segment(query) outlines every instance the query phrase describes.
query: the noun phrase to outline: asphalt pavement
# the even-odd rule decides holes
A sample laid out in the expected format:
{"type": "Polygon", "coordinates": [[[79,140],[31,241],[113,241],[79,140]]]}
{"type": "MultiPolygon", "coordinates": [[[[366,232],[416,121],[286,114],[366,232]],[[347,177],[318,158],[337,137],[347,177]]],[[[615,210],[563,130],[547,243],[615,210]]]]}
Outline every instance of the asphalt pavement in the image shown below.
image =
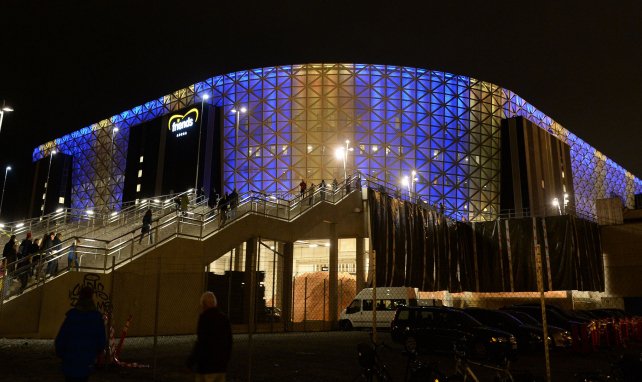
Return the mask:
{"type": "MultiPolygon", "coordinates": [[[[341,332],[254,334],[251,339],[247,334],[235,334],[233,352],[228,372],[228,381],[354,381],[360,374],[356,348],[358,343],[369,341],[370,335],[366,331],[341,332]]],[[[89,381],[193,381],[194,377],[185,366],[185,361],[194,343],[195,336],[159,337],[154,348],[154,338],[126,338],[120,360],[130,363],[137,363],[138,368],[111,366],[96,370],[89,381]]],[[[62,381],[59,362],[53,351],[53,340],[40,340],[0,339],[0,381],[62,381]]],[[[619,352],[614,350],[603,350],[589,355],[580,355],[565,351],[555,351],[551,353],[552,381],[576,381],[574,374],[578,372],[607,371],[619,352]]],[[[380,348],[380,358],[387,366],[395,381],[403,381],[407,362],[400,345],[392,343],[389,334],[384,332],[378,337],[387,345],[380,348]]],[[[544,354],[521,355],[512,366],[514,373],[522,375],[530,374],[544,380],[545,374],[544,354]]],[[[454,361],[452,356],[430,354],[422,357],[429,362],[436,362],[436,366],[447,374],[452,372],[454,361]]],[[[474,368],[482,381],[492,380],[493,374],[488,370],[474,368]]],[[[626,351],[639,351],[640,347],[636,346],[626,351]]]]}

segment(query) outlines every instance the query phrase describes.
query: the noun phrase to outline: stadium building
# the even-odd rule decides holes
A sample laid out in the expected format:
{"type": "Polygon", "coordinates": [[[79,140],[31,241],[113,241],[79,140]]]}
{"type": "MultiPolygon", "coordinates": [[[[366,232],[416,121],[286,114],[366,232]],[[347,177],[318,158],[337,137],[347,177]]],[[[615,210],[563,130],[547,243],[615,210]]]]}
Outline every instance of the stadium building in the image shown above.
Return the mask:
{"type": "Polygon", "coordinates": [[[480,299],[522,300],[534,297],[540,276],[549,297],[568,302],[583,298],[591,303],[609,299],[609,277],[606,273],[597,219],[616,211],[601,200],[619,200],[622,207],[635,208],[635,195],[642,192],[642,181],[508,89],[465,76],[410,67],[358,64],[305,64],[254,69],[219,75],[163,96],[37,147],[33,152],[34,170],[31,215],[45,219],[12,225],[11,233],[75,224],[66,236],[80,237],[85,246],[81,266],[86,272],[68,272],[45,283],[36,282],[27,293],[5,303],[3,317],[24,317],[19,328],[0,325],[0,334],[35,333],[42,337],[56,332],[58,322],[49,322],[41,312],[62,312],[55,295],[73,296],[70,283],[102,285],[104,304],[122,322],[130,314],[147,318],[132,331],[138,335],[190,333],[192,323],[176,319],[177,312],[195,312],[190,299],[207,287],[220,291],[219,301],[235,323],[251,325],[248,314],[287,330],[315,322],[320,329],[336,323],[340,312],[365,285],[375,285],[412,287],[447,305],[464,305],[480,299]],[[236,189],[241,196],[240,207],[229,215],[230,223],[220,222],[221,213],[198,204],[196,189],[210,199],[236,189]],[[141,210],[153,208],[155,241],[151,247],[139,243],[141,210]],[[191,197],[187,213],[176,214],[164,204],[185,191],[191,197]],[[15,301],[28,298],[40,301],[36,314],[21,313],[15,301]],[[542,271],[536,266],[535,247],[541,247],[542,271]],[[302,179],[309,185],[305,195],[298,194],[302,179]],[[152,328],[152,316],[162,317],[158,328],[152,328]],[[35,293],[47,293],[48,298],[35,298],[35,293]]]}
{"type": "MultiPolygon", "coordinates": [[[[472,221],[496,219],[504,210],[520,208],[554,212],[553,199],[572,206],[580,213],[596,215],[596,200],[618,195],[629,208],[634,206],[634,194],[642,192],[642,181],[511,91],[477,79],[437,71],[397,66],[350,64],[307,64],[247,70],[216,76],[166,95],[40,146],[33,151],[33,161],[41,164],[39,174],[42,179],[53,149],[70,157],[65,178],[45,212],[52,212],[67,194],[63,204],[80,209],[118,208],[124,202],[193,187],[242,192],[256,189],[272,195],[293,191],[302,179],[317,184],[358,171],[402,188],[403,179],[415,173],[411,192],[431,204],[443,204],[452,215],[472,221]],[[527,185],[507,196],[502,184],[502,175],[522,174],[519,185],[527,185]],[[502,171],[502,145],[516,148],[507,162],[520,165],[502,171]],[[337,149],[347,149],[344,162],[335,156],[337,149]]],[[[35,200],[41,201],[42,183],[35,185],[35,200]]],[[[54,157],[52,171],[65,159],[54,157]]],[[[40,214],[41,203],[34,203],[34,214],[40,214]]]]}

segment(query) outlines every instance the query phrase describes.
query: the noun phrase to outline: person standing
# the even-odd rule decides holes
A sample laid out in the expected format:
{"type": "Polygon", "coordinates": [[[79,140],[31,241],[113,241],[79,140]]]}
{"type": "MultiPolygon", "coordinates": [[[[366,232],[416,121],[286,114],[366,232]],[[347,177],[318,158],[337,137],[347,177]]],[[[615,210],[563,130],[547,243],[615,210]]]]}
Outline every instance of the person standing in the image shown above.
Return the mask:
{"type": "Polygon", "coordinates": [[[60,250],[62,246],[62,233],[57,233],[52,241],[50,261],[47,264],[47,274],[54,276],[58,271],[58,260],[59,259],[55,258],[57,254],[60,250]]]}
{"type": "Polygon", "coordinates": [[[79,271],[78,250],[77,246],[80,242],[80,239],[75,238],[73,242],[69,249],[67,256],[68,264],[67,270],[71,270],[73,265],[76,271],[79,271]]]}
{"type": "MultiPolygon", "coordinates": [[[[33,249],[34,245],[32,242],[32,233],[27,231],[26,237],[21,243],[18,250],[18,262],[16,266],[16,272],[21,285],[20,286],[19,293],[22,293],[27,286],[31,269],[30,262],[31,264],[31,256],[33,249]]],[[[37,244],[35,250],[37,253],[37,244]]]]}
{"type": "Polygon", "coordinates": [[[230,192],[229,198],[230,212],[230,216],[231,218],[235,218],[236,214],[236,209],[238,206],[239,199],[239,195],[236,188],[235,187],[231,193],[230,192]]]}
{"type": "Polygon", "coordinates": [[[314,183],[311,183],[309,190],[309,200],[308,204],[311,205],[314,203],[314,197],[315,187],[314,183]]]}
{"type": "Polygon", "coordinates": [[[326,189],[327,187],[325,180],[322,180],[320,184],[319,185],[321,199],[322,201],[325,200],[326,189]]]}
{"type": "Polygon", "coordinates": [[[228,193],[226,192],[224,196],[218,201],[219,219],[219,228],[223,227],[225,225],[227,218],[227,211],[229,204],[230,198],[228,193]]]}
{"type": "Polygon", "coordinates": [[[102,355],[106,344],[106,336],[104,323],[101,313],[97,310],[93,300],[93,288],[86,286],[81,289],[76,305],[66,313],[66,317],[55,339],[55,347],[56,355],[62,359],[62,370],[67,382],[83,382],[88,380],[97,358],[102,355]]]}
{"type": "Polygon", "coordinates": [[[187,194],[183,194],[181,197],[180,203],[182,216],[186,216],[187,214],[188,209],[189,199],[187,194]]]}
{"type": "Polygon", "coordinates": [[[145,235],[148,234],[150,239],[150,244],[153,244],[153,237],[151,232],[152,216],[152,212],[151,208],[148,208],[143,218],[142,222],[141,235],[139,241],[140,245],[145,235]]]}
{"type": "Polygon", "coordinates": [[[187,362],[187,366],[196,373],[195,382],[225,382],[226,372],[231,353],[232,345],[232,337],[231,326],[229,320],[217,307],[217,299],[213,292],[208,291],[202,294],[200,301],[202,310],[198,320],[197,329],[197,337],[196,342],[187,362]]]}
{"type": "Polygon", "coordinates": [[[2,255],[6,260],[8,265],[11,265],[11,267],[6,269],[4,273],[8,273],[8,271],[15,271],[15,264],[14,264],[17,259],[17,252],[15,248],[16,243],[15,238],[16,240],[16,235],[12,235],[9,240],[4,246],[2,255]]]}
{"type": "Polygon", "coordinates": [[[305,194],[307,187],[307,185],[303,178],[300,184],[299,183],[300,189],[300,197],[302,201],[305,196],[305,194]]]}

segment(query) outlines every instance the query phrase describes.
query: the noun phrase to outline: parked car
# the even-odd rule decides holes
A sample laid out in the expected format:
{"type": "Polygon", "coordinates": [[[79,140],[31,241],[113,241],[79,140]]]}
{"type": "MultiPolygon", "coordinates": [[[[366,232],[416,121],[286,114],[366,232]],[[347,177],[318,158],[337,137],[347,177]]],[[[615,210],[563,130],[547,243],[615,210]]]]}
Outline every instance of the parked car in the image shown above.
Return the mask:
{"type": "MultiPolygon", "coordinates": [[[[484,325],[502,330],[514,335],[517,341],[517,347],[519,351],[539,350],[543,349],[544,337],[543,329],[539,326],[535,326],[524,323],[517,318],[508,313],[503,311],[478,308],[467,308],[463,310],[476,319],[484,325]]],[[[552,339],[549,335],[549,341],[552,342],[552,339]]]]}
{"type": "MultiPolygon", "coordinates": [[[[403,305],[413,306],[417,304],[416,288],[400,287],[378,287],[376,290],[376,296],[377,302],[376,307],[377,313],[376,318],[378,327],[388,328],[395,315],[398,306],[403,305]]],[[[367,327],[371,327],[373,323],[373,288],[365,288],[357,294],[351,304],[340,313],[339,321],[339,325],[342,330],[351,330],[352,328],[367,327]]]]}
{"type": "MultiPolygon", "coordinates": [[[[562,328],[548,324],[548,329],[549,337],[551,337],[553,341],[552,342],[553,347],[560,349],[568,348],[572,346],[572,339],[571,332],[562,328]]],[[[532,317],[528,314],[523,312],[518,311],[506,310],[501,310],[515,317],[524,323],[528,325],[535,326],[542,328],[542,323],[532,317]]]]}
{"type": "Polygon", "coordinates": [[[417,349],[438,352],[451,353],[454,349],[455,344],[464,339],[468,349],[468,356],[472,358],[500,362],[506,359],[513,359],[517,348],[516,338],[508,332],[486,326],[462,310],[447,307],[407,306],[401,306],[397,310],[391,325],[391,334],[393,341],[401,343],[416,343],[417,349]]]}
{"type": "MultiPolygon", "coordinates": [[[[546,310],[547,324],[550,325],[562,328],[570,332],[573,328],[573,326],[580,326],[589,324],[590,322],[583,318],[569,316],[565,314],[559,309],[550,305],[546,305],[546,310]]],[[[542,324],[541,309],[540,305],[512,305],[507,307],[501,308],[501,310],[506,310],[519,311],[527,314],[542,324]]]]}

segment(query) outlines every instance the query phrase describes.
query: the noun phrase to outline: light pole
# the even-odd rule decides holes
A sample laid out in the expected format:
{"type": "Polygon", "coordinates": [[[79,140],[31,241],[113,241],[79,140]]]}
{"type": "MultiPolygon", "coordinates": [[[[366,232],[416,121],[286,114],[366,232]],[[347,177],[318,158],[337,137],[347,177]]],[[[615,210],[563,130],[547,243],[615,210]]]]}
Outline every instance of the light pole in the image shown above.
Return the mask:
{"type": "Polygon", "coordinates": [[[10,166],[6,166],[5,172],[4,183],[3,181],[2,195],[0,199],[0,217],[1,215],[1,214],[3,202],[5,191],[5,189],[7,177],[8,172],[12,169],[11,168],[10,166]]]}
{"type": "Polygon", "coordinates": [[[557,208],[559,216],[560,215],[562,214],[561,211],[559,200],[557,197],[555,197],[552,202],[553,206],[557,208]]]}
{"type": "MultiPolygon", "coordinates": [[[[196,168],[194,194],[195,196],[198,195],[198,189],[199,167],[200,157],[201,139],[202,125],[204,117],[204,105],[205,101],[209,99],[209,95],[206,93],[201,96],[201,113],[199,125],[199,129],[197,149],[197,154],[196,161],[197,159],[196,168]]],[[[196,204],[196,199],[194,201],[196,204]]]]}
{"type": "Polygon", "coordinates": [[[414,199],[417,200],[416,189],[416,181],[418,180],[416,176],[417,174],[418,173],[414,170],[412,170],[411,175],[412,175],[411,180],[411,184],[412,194],[414,199]]]}
{"type": "Polygon", "coordinates": [[[3,104],[1,109],[0,110],[0,132],[1,132],[3,117],[5,112],[12,112],[13,110],[11,107],[6,105],[4,100],[3,99],[3,104]]]}
{"type": "Polygon", "coordinates": [[[240,124],[240,113],[246,114],[247,110],[244,106],[239,108],[234,108],[230,111],[235,114],[235,127],[234,150],[234,187],[236,187],[236,176],[238,164],[237,163],[238,140],[238,132],[240,124]]]}
{"type": "Polygon", "coordinates": [[[412,201],[413,197],[416,197],[416,189],[415,191],[417,178],[416,177],[417,172],[413,169],[411,173],[412,177],[404,176],[403,175],[402,181],[402,185],[406,187],[407,187],[408,192],[409,200],[412,201]]]}
{"type": "Polygon", "coordinates": [[[403,176],[402,181],[402,185],[407,188],[409,197],[410,200],[411,191],[409,177],[407,176],[403,176]]]}
{"type": "MultiPolygon", "coordinates": [[[[114,168],[114,142],[115,134],[119,131],[119,127],[113,127],[111,136],[110,159],[109,180],[109,184],[112,185],[112,180],[116,180],[113,172],[114,168]]],[[[109,190],[110,194],[110,199],[113,199],[114,195],[113,189],[116,187],[112,187],[112,189],[113,190],[109,190]]],[[[113,200],[111,203],[113,207],[113,200]]]]}
{"type": "Polygon", "coordinates": [[[57,153],[56,150],[52,150],[50,154],[50,160],[49,162],[47,175],[46,182],[44,186],[44,191],[42,207],[41,218],[44,216],[45,210],[47,193],[51,167],[52,163],[52,159],[55,154],[57,153]]]}
{"type": "Polygon", "coordinates": [[[344,149],[344,147],[340,147],[335,150],[335,155],[336,159],[341,160],[343,161],[344,179],[345,181],[347,178],[347,168],[348,152],[353,150],[354,149],[349,146],[350,141],[346,139],[345,144],[346,144],[344,149]]]}

